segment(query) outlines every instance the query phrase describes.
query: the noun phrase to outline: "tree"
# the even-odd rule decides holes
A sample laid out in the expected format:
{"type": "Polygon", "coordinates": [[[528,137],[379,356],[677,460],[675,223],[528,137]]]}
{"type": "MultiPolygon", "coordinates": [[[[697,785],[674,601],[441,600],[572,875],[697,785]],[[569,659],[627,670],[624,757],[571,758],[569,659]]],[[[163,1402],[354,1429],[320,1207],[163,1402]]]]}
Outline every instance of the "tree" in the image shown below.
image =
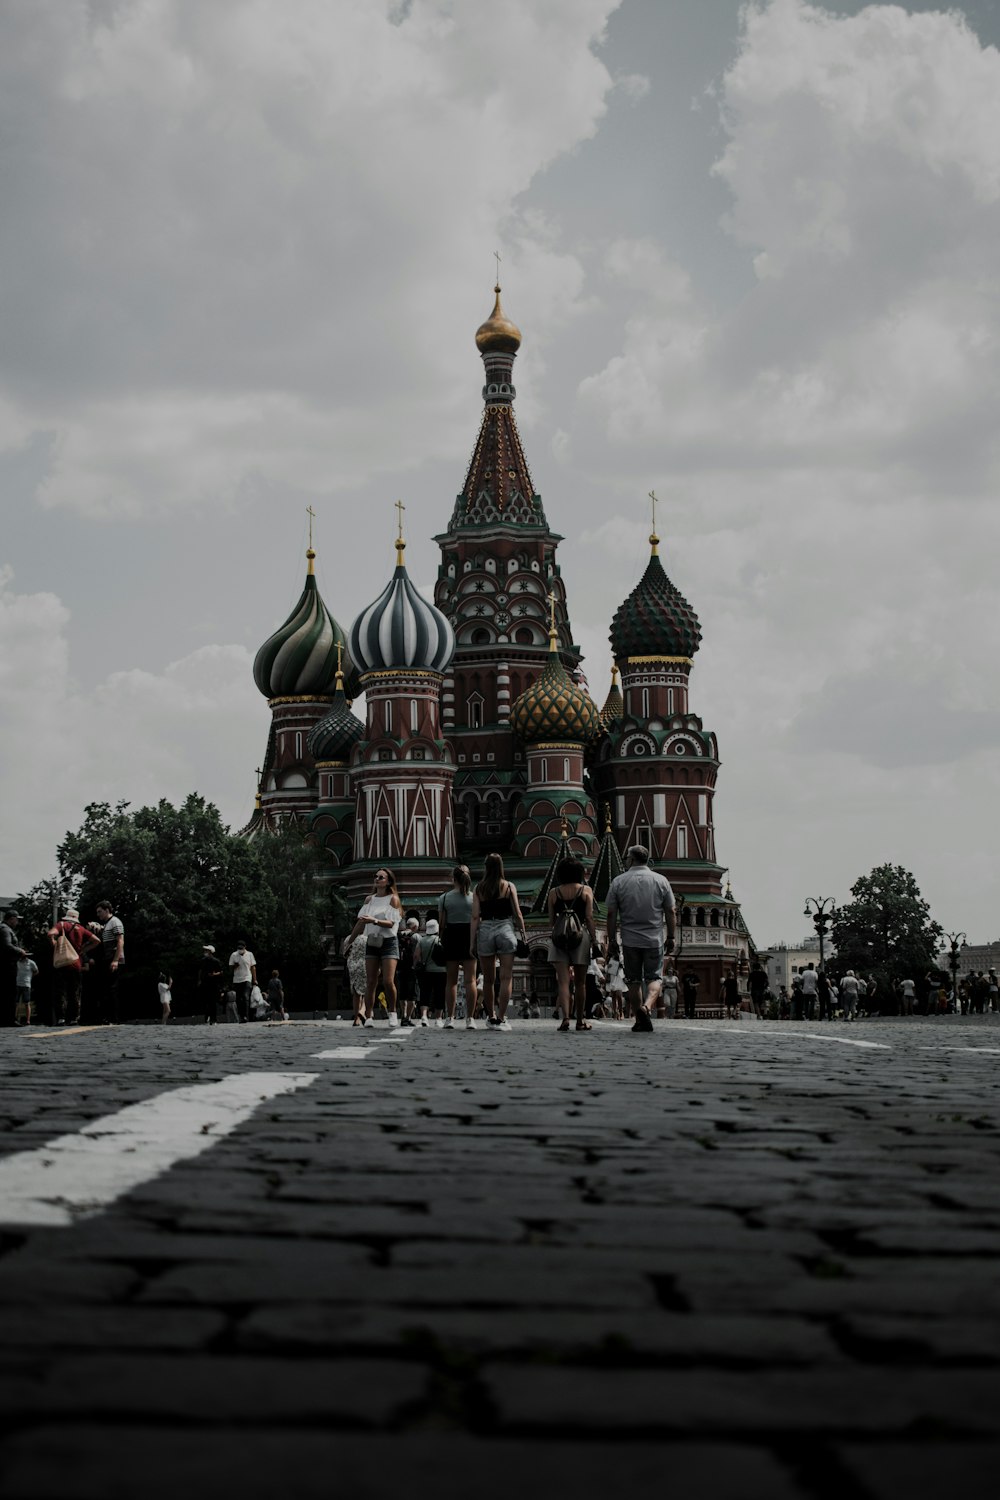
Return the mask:
{"type": "Polygon", "coordinates": [[[133,1012],[154,999],[156,975],[161,967],[173,975],[181,1011],[205,942],[214,943],[224,963],[239,936],[246,936],[257,956],[259,977],[265,982],[273,966],[294,974],[300,997],[316,1003],[323,956],[321,945],[324,893],[316,879],[319,857],[294,830],[250,843],[227,830],[216,807],[193,793],[177,808],[166,800],[131,812],[127,803],[88,805],[81,829],[67,834],[58,849],[60,892],[71,894],[85,921],[92,916],[98,900],[109,899],[126,927],[126,983],[133,1012]]]}
{"type": "Polygon", "coordinates": [[[837,910],[831,934],[837,951],[837,969],[842,973],[850,968],[865,974],[875,973],[883,999],[896,979],[921,977],[935,965],[935,953],[943,931],[940,925],[931,919],[928,903],[923,900],[913,875],[902,867],[886,864],[873,869],[869,875],[859,878],[851,888],[853,900],[837,910]]]}

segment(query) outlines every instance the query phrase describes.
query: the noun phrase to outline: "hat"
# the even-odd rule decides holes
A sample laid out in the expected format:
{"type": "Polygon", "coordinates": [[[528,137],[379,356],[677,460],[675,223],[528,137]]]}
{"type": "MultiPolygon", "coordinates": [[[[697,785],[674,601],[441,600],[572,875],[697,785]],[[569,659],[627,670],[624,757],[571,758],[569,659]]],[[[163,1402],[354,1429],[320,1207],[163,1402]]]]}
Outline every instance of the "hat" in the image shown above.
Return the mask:
{"type": "Polygon", "coordinates": [[[65,910],[65,920],[78,921],[80,916],[78,909],[70,907],[65,910]]]}
{"type": "Polygon", "coordinates": [[[214,946],[210,944],[203,945],[203,952],[214,954],[216,950],[214,946]]]}
{"type": "Polygon", "coordinates": [[[15,909],[8,909],[4,914],[4,920],[15,919],[20,920],[21,913],[15,909]]]}
{"type": "Polygon", "coordinates": [[[430,935],[436,935],[439,931],[439,923],[434,919],[429,919],[425,925],[425,932],[430,935]]]}
{"type": "Polygon", "coordinates": [[[419,929],[419,920],[414,917],[409,917],[406,922],[406,927],[409,929],[419,929]]]}

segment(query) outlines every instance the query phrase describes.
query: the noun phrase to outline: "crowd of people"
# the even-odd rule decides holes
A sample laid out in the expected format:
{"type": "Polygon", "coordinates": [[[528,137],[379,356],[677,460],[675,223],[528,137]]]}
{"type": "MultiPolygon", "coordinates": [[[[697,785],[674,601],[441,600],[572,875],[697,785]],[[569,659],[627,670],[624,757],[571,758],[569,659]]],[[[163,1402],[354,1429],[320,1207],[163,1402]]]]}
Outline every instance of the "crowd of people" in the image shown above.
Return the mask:
{"type": "MultiPolygon", "coordinates": [[[[475,885],[467,865],[454,867],[451,886],[427,913],[405,912],[393,871],[385,866],[376,870],[372,888],[341,948],[347,960],[355,1026],[371,1025],[383,1013],[391,1026],[439,1025],[452,1030],[461,1018],[467,1030],[486,1027],[509,1032],[515,957],[529,955],[525,922],[515,885],[506,878],[500,853],[486,856],[482,877],[475,885]]],[[[605,999],[616,1016],[632,1015],[634,1032],[652,1031],[654,1013],[664,1014],[678,983],[670,955],[674,946],[675,904],[669,881],[649,867],[647,850],[637,845],[627,852],[627,869],[610,884],[607,901],[607,942],[602,942],[594,921],[594,898],[582,863],[571,855],[560,860],[547,899],[548,937],[546,957],[555,970],[558,1031],[590,1031],[594,1017],[606,1015],[605,999]]],[[[523,992],[517,1008],[520,1015],[541,1014],[537,999],[523,992]]]]}

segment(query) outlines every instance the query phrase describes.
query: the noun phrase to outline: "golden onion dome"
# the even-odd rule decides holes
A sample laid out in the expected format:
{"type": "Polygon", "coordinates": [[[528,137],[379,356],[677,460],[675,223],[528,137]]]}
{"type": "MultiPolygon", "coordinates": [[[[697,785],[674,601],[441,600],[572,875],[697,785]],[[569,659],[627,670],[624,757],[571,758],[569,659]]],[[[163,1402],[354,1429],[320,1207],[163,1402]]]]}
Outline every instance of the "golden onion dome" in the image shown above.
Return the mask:
{"type": "Polygon", "coordinates": [[[544,671],[513,703],[511,713],[512,727],[521,739],[527,743],[549,740],[565,740],[582,744],[591,743],[599,737],[603,728],[597,707],[584,689],[573,681],[560,660],[554,631],[550,631],[550,655],[544,671]]]}
{"type": "Polygon", "coordinates": [[[503,309],[500,298],[501,289],[498,283],[495,287],[495,304],[491,316],[477,330],[475,340],[481,355],[492,351],[510,354],[516,354],[521,342],[521,333],[515,324],[508,318],[503,309]]]}

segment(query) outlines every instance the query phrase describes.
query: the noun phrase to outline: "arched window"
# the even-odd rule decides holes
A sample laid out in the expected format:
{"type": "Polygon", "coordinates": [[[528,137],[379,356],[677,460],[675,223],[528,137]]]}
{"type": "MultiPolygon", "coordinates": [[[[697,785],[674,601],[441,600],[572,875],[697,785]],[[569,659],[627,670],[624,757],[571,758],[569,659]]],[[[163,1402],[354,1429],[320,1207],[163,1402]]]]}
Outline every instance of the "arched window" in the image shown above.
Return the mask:
{"type": "Polygon", "coordinates": [[[303,744],[303,736],[301,732],[295,732],[295,756],[296,760],[302,760],[303,744]]]}
{"type": "Polygon", "coordinates": [[[483,715],[484,701],[482,697],[474,694],[467,699],[467,723],[470,728],[481,728],[483,724],[483,715]]]}
{"type": "Polygon", "coordinates": [[[384,705],[384,721],[386,733],[391,733],[393,724],[392,708],[392,704],[391,700],[387,699],[384,705]]]}
{"type": "Polygon", "coordinates": [[[411,699],[410,704],[410,730],[412,734],[416,734],[418,727],[418,703],[416,699],[411,699]]]}
{"type": "Polygon", "coordinates": [[[650,711],[650,700],[648,687],[641,690],[641,717],[648,720],[650,711]]]}
{"type": "Polygon", "coordinates": [[[472,632],[471,639],[471,643],[479,645],[488,644],[491,638],[488,630],[484,628],[477,628],[472,632]]]}

